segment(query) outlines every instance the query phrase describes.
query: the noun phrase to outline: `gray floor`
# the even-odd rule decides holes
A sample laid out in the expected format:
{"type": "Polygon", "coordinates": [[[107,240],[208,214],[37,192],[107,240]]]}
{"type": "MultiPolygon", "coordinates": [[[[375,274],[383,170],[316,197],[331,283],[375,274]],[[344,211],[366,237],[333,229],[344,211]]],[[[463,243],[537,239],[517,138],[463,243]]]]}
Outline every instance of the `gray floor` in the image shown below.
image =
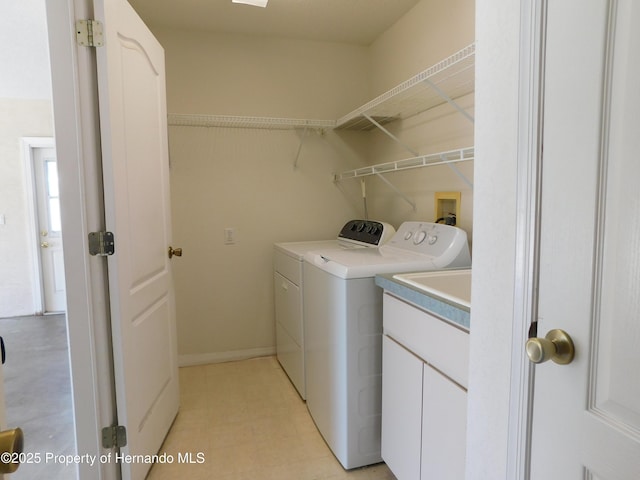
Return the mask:
{"type": "Polygon", "coordinates": [[[41,463],[23,464],[10,478],[14,480],[38,479],[57,480],[72,480],[76,478],[75,467],[65,467],[46,460],[46,454],[65,455],[75,453],[74,429],[65,315],[48,315],[0,319],[0,335],[4,339],[6,350],[6,362],[4,366],[4,382],[7,424],[9,428],[20,427],[24,432],[25,440],[24,451],[32,455],[30,459],[37,461],[36,454],[40,454],[41,463]]]}

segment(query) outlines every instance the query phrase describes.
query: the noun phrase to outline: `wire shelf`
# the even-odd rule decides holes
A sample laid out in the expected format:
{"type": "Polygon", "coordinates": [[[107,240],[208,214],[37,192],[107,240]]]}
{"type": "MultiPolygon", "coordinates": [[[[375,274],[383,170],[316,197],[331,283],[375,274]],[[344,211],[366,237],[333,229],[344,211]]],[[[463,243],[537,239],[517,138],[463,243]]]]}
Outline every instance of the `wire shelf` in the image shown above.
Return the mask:
{"type": "Polygon", "coordinates": [[[431,166],[451,164],[474,160],[474,147],[469,147],[460,149],[408,158],[400,160],[361,168],[336,174],[334,176],[334,181],[338,181],[348,179],[381,174],[410,169],[431,166]]]}
{"type": "Polygon", "coordinates": [[[306,128],[315,129],[334,129],[336,121],[332,120],[295,119],[285,118],[238,116],[206,115],[191,114],[168,114],[168,125],[173,126],[217,127],[247,128],[270,129],[302,129],[306,128]]]}
{"type": "Polygon", "coordinates": [[[405,119],[446,102],[441,93],[445,93],[451,100],[473,92],[475,84],[475,43],[468,46],[393,88],[352,112],[337,120],[336,129],[369,130],[376,126],[366,117],[370,117],[382,125],[398,119],[405,119]]]}

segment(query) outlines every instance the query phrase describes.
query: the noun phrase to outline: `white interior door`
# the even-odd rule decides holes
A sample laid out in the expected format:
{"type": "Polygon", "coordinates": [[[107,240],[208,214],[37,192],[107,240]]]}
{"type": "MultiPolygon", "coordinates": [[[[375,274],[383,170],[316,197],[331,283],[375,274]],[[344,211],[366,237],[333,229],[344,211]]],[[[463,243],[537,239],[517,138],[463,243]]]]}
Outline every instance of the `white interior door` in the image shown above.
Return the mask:
{"type": "Polygon", "coordinates": [[[32,156],[36,195],[36,203],[39,245],[43,296],[43,309],[45,313],[58,312],[64,312],[66,308],[64,261],[62,245],[62,233],[57,164],[55,151],[53,147],[32,147],[32,156]]]}
{"type": "Polygon", "coordinates": [[[538,338],[553,328],[564,329],[574,340],[576,355],[571,365],[560,365],[549,362],[535,367],[531,480],[564,479],[632,480],[640,478],[640,271],[640,193],[637,180],[640,176],[640,162],[636,154],[640,149],[640,29],[640,2],[633,0],[564,0],[548,2],[545,73],[544,140],[541,221],[541,257],[538,338]]]}
{"type": "MultiPolygon", "coordinates": [[[[164,56],[163,49],[131,7],[125,0],[95,0],[96,16],[104,25],[104,47],[97,48],[99,98],[101,125],[106,225],[115,235],[115,254],[109,257],[108,264],[116,382],[116,395],[119,423],[127,426],[128,444],[122,453],[134,455],[157,453],[177,413],[179,400],[175,314],[171,266],[167,253],[171,238],[169,179],[164,56]]],[[[123,479],[144,479],[150,465],[143,462],[122,463],[123,479]]]]}

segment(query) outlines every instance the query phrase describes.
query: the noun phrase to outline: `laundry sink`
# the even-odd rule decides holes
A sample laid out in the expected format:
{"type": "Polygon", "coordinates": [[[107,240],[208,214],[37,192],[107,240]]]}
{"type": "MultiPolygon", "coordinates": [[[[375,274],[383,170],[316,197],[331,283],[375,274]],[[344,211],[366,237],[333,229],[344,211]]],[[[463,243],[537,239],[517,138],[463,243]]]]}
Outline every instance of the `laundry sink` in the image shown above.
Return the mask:
{"type": "Polygon", "coordinates": [[[462,270],[434,271],[417,273],[397,274],[392,277],[401,282],[412,286],[430,295],[438,297],[452,303],[470,308],[471,304],[471,269],[466,269],[462,270]]]}

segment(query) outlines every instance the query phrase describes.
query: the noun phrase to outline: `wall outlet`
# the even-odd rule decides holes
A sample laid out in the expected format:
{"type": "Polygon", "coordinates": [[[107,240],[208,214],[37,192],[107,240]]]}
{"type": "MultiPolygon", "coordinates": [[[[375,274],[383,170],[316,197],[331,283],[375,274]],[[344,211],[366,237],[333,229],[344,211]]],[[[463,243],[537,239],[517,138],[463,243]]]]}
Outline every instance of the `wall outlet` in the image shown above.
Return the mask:
{"type": "Polygon", "coordinates": [[[224,229],[224,244],[227,245],[231,245],[236,244],[236,239],[237,233],[236,228],[232,227],[228,227],[224,229]]]}

